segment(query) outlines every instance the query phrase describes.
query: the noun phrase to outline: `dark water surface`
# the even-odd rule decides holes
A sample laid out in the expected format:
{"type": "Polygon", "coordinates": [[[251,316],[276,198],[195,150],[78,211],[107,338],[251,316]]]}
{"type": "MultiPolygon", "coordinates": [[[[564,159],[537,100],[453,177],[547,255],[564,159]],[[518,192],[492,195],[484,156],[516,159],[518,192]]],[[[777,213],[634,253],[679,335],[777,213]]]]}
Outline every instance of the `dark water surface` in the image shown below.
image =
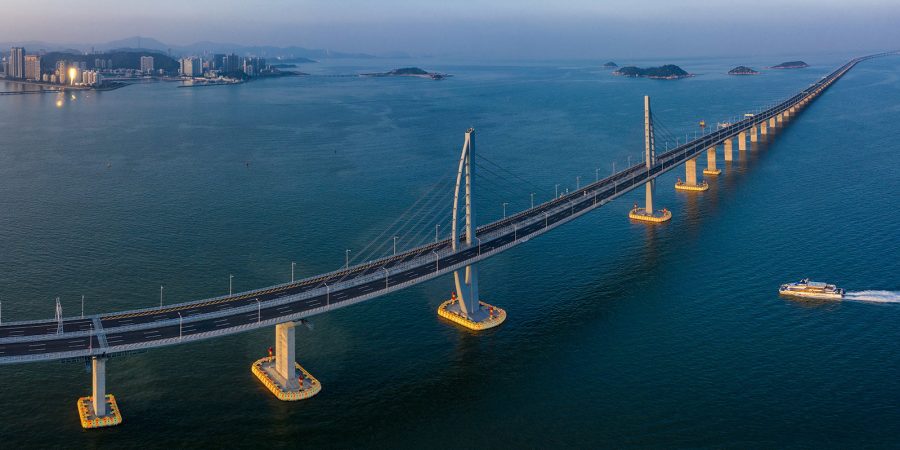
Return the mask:
{"type": "MultiPolygon", "coordinates": [[[[249,366],[273,341],[270,329],[109,360],[107,383],[123,411],[124,425],[102,431],[82,431],[74,401],[90,391],[90,377],[79,364],[44,363],[0,367],[0,437],[3,447],[413,447],[656,447],[805,448],[892,447],[900,446],[900,303],[900,211],[897,207],[900,182],[898,57],[862,62],[775,137],[736,158],[703,194],[676,193],[672,187],[679,170],[660,178],[657,203],[674,211],[672,222],[655,228],[627,221],[627,210],[643,197],[639,191],[531,242],[480,264],[483,299],[508,310],[504,326],[476,336],[439,320],[434,309],[452,290],[449,276],[313,319],[315,330],[298,332],[297,358],[325,387],[316,398],[298,403],[277,402],[250,374],[249,366]],[[777,297],[778,284],[805,276],[835,283],[853,292],[878,290],[841,303],[794,302],[777,297]]],[[[341,267],[345,249],[361,249],[422,194],[453,171],[466,127],[477,127],[476,151],[527,180],[476,179],[475,203],[482,223],[528,206],[532,191],[539,202],[551,198],[556,183],[570,189],[640,154],[643,146],[642,96],[649,93],[661,125],[673,133],[694,133],[698,119],[714,124],[792,95],[848,59],[850,54],[806,59],[813,67],[738,78],[723,74],[738,63],[760,68],[782,61],[765,59],[674,61],[698,77],[676,81],[622,79],[584,62],[479,65],[425,61],[418,65],[456,75],[444,81],[310,77],[258,81],[238,86],[178,89],[171,83],[143,84],[103,93],[13,95],[0,97],[0,294],[3,321],[52,317],[57,295],[67,316],[80,314],[80,296],[86,295],[86,314],[153,306],[164,284],[166,304],[224,294],[233,273],[236,291],[286,282],[294,260],[299,278],[341,267]]],[[[314,64],[300,69],[320,75],[393,69],[411,62],[377,61],[314,64]]]]}

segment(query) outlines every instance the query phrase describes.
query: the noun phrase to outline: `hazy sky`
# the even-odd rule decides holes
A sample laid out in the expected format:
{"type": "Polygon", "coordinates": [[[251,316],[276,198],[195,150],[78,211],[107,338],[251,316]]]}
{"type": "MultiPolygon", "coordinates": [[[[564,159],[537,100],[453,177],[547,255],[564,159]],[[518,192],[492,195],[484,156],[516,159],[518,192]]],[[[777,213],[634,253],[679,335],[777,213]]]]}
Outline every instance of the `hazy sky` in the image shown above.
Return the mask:
{"type": "Polygon", "coordinates": [[[39,40],[60,43],[98,43],[138,35],[152,37],[169,44],[181,45],[202,41],[301,46],[355,52],[383,53],[401,51],[416,54],[456,55],[489,58],[533,58],[724,54],[774,54],[807,51],[839,51],[900,48],[900,0],[754,0],[750,1],[694,0],[482,0],[264,0],[114,0],[45,0],[36,2],[16,2],[15,7],[1,8],[0,41],[39,40]]]}

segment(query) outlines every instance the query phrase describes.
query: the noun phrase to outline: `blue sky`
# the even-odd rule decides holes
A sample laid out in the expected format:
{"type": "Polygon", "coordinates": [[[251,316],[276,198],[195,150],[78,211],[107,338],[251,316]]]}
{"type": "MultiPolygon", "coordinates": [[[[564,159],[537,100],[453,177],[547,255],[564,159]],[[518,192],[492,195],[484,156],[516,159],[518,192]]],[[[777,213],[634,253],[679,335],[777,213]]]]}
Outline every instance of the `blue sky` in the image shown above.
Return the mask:
{"type": "Polygon", "coordinates": [[[137,35],[148,36],[176,45],[208,40],[246,44],[296,45],[345,51],[378,53],[399,52],[491,58],[526,58],[682,55],[724,54],[740,48],[742,54],[843,51],[900,48],[900,0],[783,0],[724,1],[668,0],[540,1],[536,0],[450,1],[418,0],[292,0],[245,1],[234,0],[76,1],[46,0],[39,2],[18,2],[14,8],[4,8],[0,41],[39,40],[64,43],[96,43],[137,35]]]}

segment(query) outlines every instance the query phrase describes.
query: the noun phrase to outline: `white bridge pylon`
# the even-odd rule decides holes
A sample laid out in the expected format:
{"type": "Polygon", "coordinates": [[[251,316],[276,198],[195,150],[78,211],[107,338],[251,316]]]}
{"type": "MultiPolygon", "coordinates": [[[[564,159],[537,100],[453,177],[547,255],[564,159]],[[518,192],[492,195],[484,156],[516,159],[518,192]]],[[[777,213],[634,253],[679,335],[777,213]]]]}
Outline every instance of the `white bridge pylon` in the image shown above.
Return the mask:
{"type": "MultiPolygon", "coordinates": [[[[497,326],[505,320],[505,311],[482,302],[479,296],[477,267],[473,264],[454,271],[455,295],[438,308],[439,315],[469,328],[479,330],[497,326]]],[[[466,132],[458,167],[454,194],[451,229],[451,244],[453,252],[462,251],[477,246],[478,240],[476,233],[477,228],[473,204],[473,170],[472,161],[474,128],[469,128],[466,132]],[[460,242],[459,223],[460,197],[464,187],[465,227],[465,242],[460,242]]]]}

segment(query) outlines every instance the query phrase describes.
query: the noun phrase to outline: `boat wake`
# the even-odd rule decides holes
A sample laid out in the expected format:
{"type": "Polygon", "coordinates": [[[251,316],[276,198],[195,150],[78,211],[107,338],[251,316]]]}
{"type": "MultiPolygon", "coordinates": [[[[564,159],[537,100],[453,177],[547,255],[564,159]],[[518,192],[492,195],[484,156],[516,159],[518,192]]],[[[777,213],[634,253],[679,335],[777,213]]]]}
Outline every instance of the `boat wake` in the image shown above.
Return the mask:
{"type": "Polygon", "coordinates": [[[844,296],[844,300],[865,302],[888,303],[900,303],[900,291],[868,290],[864,291],[846,292],[844,296]]]}

